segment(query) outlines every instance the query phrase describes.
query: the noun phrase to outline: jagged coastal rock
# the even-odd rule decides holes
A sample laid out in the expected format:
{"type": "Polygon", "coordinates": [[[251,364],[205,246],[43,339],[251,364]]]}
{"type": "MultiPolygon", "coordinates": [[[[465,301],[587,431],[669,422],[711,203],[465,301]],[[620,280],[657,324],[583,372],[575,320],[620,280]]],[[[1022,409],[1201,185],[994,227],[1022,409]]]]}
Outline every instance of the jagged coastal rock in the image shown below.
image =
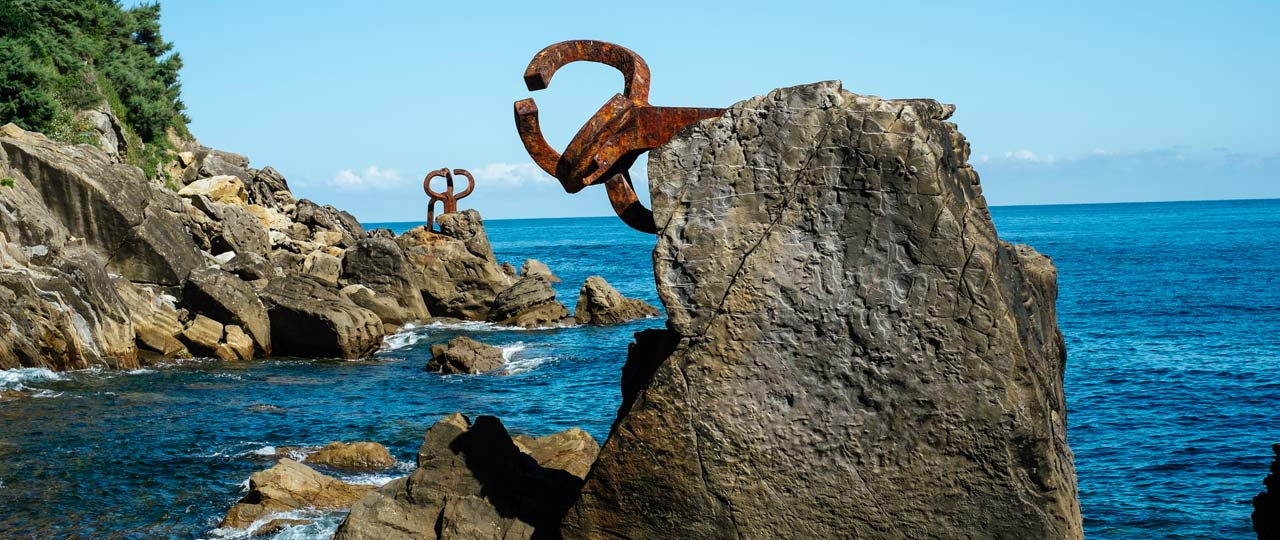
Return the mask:
{"type": "Polygon", "coordinates": [[[660,313],[658,309],[638,299],[625,298],[601,276],[589,276],[582,285],[574,313],[574,318],[577,324],[593,324],[597,325],[612,324],[656,316],[660,313]]]}
{"type": "Polygon", "coordinates": [[[301,509],[336,509],[348,507],[375,488],[349,484],[320,473],[303,464],[284,457],[272,468],[251,475],[249,493],[233,506],[220,524],[219,528],[243,529],[257,521],[273,514],[301,509]]]}
{"type": "Polygon", "coordinates": [[[351,443],[331,442],[306,458],[305,462],[319,464],[340,469],[361,470],[371,470],[384,469],[395,465],[395,459],[384,445],[375,442],[361,441],[351,443]]]}
{"type": "Polygon", "coordinates": [[[572,430],[536,439],[524,437],[514,442],[500,421],[484,415],[472,421],[460,414],[452,414],[429,428],[417,456],[418,469],[408,476],[393,481],[355,503],[335,535],[335,540],[492,539],[516,540],[554,537],[562,515],[577,495],[587,464],[594,461],[599,446],[584,431],[572,430]]]}
{"type": "Polygon", "coordinates": [[[501,349],[475,340],[465,336],[458,336],[445,343],[434,344],[431,348],[431,357],[426,365],[428,371],[450,374],[476,374],[492,371],[500,368],[505,364],[501,349]]]}
{"type": "Polygon", "coordinates": [[[1269,469],[1269,473],[1263,480],[1265,490],[1252,499],[1254,510],[1251,516],[1253,527],[1258,536],[1258,540],[1275,540],[1280,539],[1280,444],[1273,444],[1272,449],[1274,457],[1269,469]]]}
{"type": "Polygon", "coordinates": [[[1055,320],[1056,270],[1047,256],[999,240],[968,157],[968,144],[948,118],[954,108],[931,100],[887,100],[848,93],[835,81],[778,90],[734,105],[722,117],[701,122],[650,154],[652,206],[660,230],[654,256],[658,290],[669,317],[669,330],[640,333],[624,368],[624,405],[578,499],[563,521],[565,538],[975,538],[1080,539],[1082,532],[1072,455],[1067,445],[1063,375],[1066,351],[1055,320]]]}
{"type": "Polygon", "coordinates": [[[9,124],[0,132],[0,286],[0,325],[17,330],[0,336],[0,368],[39,367],[62,370],[96,367],[132,368],[165,359],[203,355],[240,361],[269,356],[360,358],[377,351],[385,333],[438,316],[533,327],[558,324],[569,315],[547,283],[555,275],[537,261],[526,262],[524,278],[506,274],[495,258],[479,214],[472,210],[438,217],[439,233],[417,228],[397,238],[384,230],[370,235],[350,213],[293,196],[283,176],[272,168],[252,169],[247,157],[190,144],[163,168],[177,184],[176,192],[149,181],[143,172],[92,146],[59,143],[9,124]]]}

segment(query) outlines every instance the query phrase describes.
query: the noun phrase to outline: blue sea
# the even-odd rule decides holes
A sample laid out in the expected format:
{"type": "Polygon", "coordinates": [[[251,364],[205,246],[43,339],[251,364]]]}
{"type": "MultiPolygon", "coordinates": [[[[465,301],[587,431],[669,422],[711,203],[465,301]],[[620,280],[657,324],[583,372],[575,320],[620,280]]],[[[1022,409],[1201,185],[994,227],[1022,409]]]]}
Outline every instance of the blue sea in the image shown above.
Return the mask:
{"type": "MultiPolygon", "coordinates": [[[[580,425],[603,442],[620,400],[618,379],[632,333],[665,324],[652,319],[612,327],[522,331],[476,323],[421,326],[389,339],[386,349],[372,358],[356,362],[277,360],[229,363],[202,359],[129,372],[95,370],[57,374],[41,370],[0,371],[0,389],[15,397],[0,403],[0,539],[97,539],[244,538],[243,534],[214,528],[228,507],[243,494],[249,474],[268,466],[275,446],[323,444],[335,440],[374,440],[386,444],[402,463],[377,475],[340,475],[350,481],[376,484],[407,473],[424,430],[440,417],[455,411],[499,416],[512,432],[541,435],[580,425]],[[504,348],[510,376],[443,376],[422,371],[431,345],[461,333],[504,348]]],[[[1249,499],[1260,490],[1270,459],[1270,445],[1280,438],[1280,200],[1251,201],[1004,207],[991,210],[1002,238],[1031,245],[1054,258],[1060,272],[1059,320],[1069,347],[1066,385],[1070,442],[1075,454],[1087,538],[1100,539],[1252,539],[1249,499]]],[[[571,309],[583,278],[600,274],[625,294],[659,305],[652,283],[652,237],[631,231],[614,218],[492,220],[486,224],[498,258],[518,266],[526,257],[544,261],[563,279],[555,292],[571,309]]],[[[317,523],[284,531],[277,538],[328,538],[342,514],[303,512],[317,523]]],[[[381,224],[399,232],[417,223],[381,224]]]]}

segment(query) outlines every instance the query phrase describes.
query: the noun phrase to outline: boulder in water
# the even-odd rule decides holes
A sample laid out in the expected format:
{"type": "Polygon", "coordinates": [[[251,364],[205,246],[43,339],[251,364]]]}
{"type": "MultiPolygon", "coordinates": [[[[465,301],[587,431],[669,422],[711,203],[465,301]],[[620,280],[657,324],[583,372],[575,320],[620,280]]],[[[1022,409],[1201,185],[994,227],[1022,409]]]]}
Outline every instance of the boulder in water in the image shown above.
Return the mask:
{"type": "Polygon", "coordinates": [[[493,308],[489,318],[500,325],[530,328],[553,326],[558,324],[569,316],[569,312],[556,298],[555,291],[543,275],[520,277],[511,287],[498,294],[493,301],[493,308]]]}
{"type": "Polygon", "coordinates": [[[589,276],[583,283],[575,309],[574,319],[577,324],[593,324],[597,325],[614,324],[642,318],[654,317],[660,314],[658,309],[639,299],[625,298],[619,292],[600,276],[589,276]]]}
{"type": "Polygon", "coordinates": [[[512,285],[512,279],[503,272],[495,259],[479,214],[472,209],[461,212],[446,214],[436,218],[442,231],[437,233],[420,226],[406,232],[396,239],[407,259],[407,269],[412,285],[419,290],[428,310],[432,315],[471,320],[489,320],[493,302],[496,296],[512,285]]]}
{"type": "Polygon", "coordinates": [[[1280,540],[1280,444],[1275,444],[1271,446],[1274,458],[1270,466],[1269,473],[1263,481],[1266,489],[1252,499],[1254,510],[1251,516],[1254,529],[1258,536],[1258,540],[1280,540]]]}
{"type": "Polygon", "coordinates": [[[365,441],[352,443],[332,442],[306,458],[306,463],[320,464],[339,469],[362,470],[371,470],[384,469],[395,465],[396,461],[384,445],[374,442],[365,441]]]}
{"type": "Polygon", "coordinates": [[[375,488],[371,486],[352,485],[322,474],[301,463],[285,458],[269,469],[255,473],[249,478],[250,491],[229,510],[219,527],[224,528],[243,529],[257,521],[272,514],[310,508],[327,510],[347,508],[375,488]]]}
{"type": "Polygon", "coordinates": [[[431,347],[432,356],[426,366],[426,370],[448,374],[476,374],[492,371],[500,368],[505,364],[501,349],[480,342],[465,336],[458,336],[445,343],[436,344],[431,347]]]}

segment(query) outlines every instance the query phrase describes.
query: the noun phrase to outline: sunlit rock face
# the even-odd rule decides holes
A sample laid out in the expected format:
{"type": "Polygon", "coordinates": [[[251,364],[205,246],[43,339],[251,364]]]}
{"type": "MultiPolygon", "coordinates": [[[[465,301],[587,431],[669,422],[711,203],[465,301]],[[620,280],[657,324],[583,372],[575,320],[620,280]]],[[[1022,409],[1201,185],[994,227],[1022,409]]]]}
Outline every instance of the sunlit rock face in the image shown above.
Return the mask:
{"type": "Polygon", "coordinates": [[[954,107],[929,100],[888,100],[848,93],[835,81],[778,90],[734,105],[721,117],[695,125],[652,153],[649,161],[653,210],[660,230],[654,256],[657,288],[669,316],[669,330],[638,334],[623,372],[623,407],[578,500],[562,524],[565,538],[978,538],[1077,539],[1082,537],[1073,458],[1067,445],[1063,375],[1066,349],[1056,323],[1056,270],[1047,256],[999,240],[968,156],[968,144],[948,118],[954,107]]]}

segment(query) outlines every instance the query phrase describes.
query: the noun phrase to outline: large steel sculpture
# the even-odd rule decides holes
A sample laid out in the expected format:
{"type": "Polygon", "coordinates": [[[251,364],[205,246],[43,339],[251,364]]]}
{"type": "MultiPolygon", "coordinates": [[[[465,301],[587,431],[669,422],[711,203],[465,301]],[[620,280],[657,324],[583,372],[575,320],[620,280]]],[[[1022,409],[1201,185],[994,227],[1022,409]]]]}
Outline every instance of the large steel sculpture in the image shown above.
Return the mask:
{"type": "Polygon", "coordinates": [[[532,98],[516,101],[514,108],[517,129],[528,152],[538,166],[559,180],[567,193],[575,193],[590,185],[604,183],[615,211],[626,224],[642,232],[657,233],[652,213],[638,201],[628,170],[641,154],[666,142],[681,129],[697,121],[722,115],[725,109],[651,106],[648,102],[650,75],[649,68],[642,58],[631,50],[612,43],[588,40],[574,40],[552,44],[535,55],[524,74],[525,84],[530,91],[545,89],[556,71],[569,63],[583,61],[602,63],[618,69],[624,76],[624,91],[608,100],[581,128],[562,154],[550,147],[540,131],[537,106],[532,98]]]}
{"type": "Polygon", "coordinates": [[[476,185],[473,175],[464,169],[454,169],[450,171],[447,167],[432,171],[424,178],[424,190],[430,199],[428,210],[428,217],[427,224],[428,230],[433,230],[435,221],[435,206],[438,201],[443,203],[443,214],[457,212],[457,201],[470,195],[476,185]],[[454,194],[454,174],[462,175],[468,180],[468,187],[460,193],[454,194]],[[432,178],[444,177],[446,181],[446,190],[442,193],[432,190],[431,185],[432,178]]]}

